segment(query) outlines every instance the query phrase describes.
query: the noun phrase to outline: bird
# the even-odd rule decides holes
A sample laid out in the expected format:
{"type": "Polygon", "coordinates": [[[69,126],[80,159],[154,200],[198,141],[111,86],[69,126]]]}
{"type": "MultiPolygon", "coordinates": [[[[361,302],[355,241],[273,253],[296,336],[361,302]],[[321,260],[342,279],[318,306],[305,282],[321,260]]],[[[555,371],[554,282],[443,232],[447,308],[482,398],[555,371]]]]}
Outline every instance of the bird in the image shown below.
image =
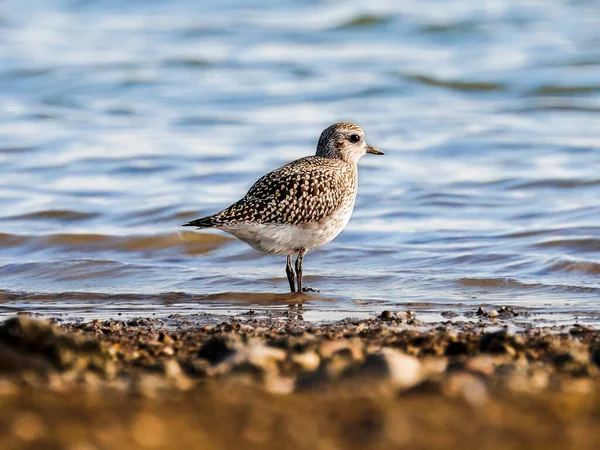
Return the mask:
{"type": "Polygon", "coordinates": [[[263,176],[255,182],[243,198],[218,213],[191,221],[182,225],[203,229],[210,228],[224,231],[248,244],[255,250],[264,254],[287,256],[286,272],[291,292],[302,293],[303,260],[307,252],[327,244],[340,234],[349,221],[354,208],[358,185],[358,160],[366,154],[383,155],[383,151],[367,143],[362,129],[352,122],[338,122],[326,128],[319,137],[315,155],[301,158],[287,164],[263,176]],[[293,256],[297,259],[293,265],[293,256]]]}

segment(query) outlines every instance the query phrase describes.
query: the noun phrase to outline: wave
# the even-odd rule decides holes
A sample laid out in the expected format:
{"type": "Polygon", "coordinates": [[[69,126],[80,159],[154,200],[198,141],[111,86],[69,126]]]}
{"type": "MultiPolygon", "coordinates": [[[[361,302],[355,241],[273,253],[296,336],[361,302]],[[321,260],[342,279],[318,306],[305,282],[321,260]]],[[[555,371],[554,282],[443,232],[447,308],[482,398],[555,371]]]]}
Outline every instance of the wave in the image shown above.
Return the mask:
{"type": "Polygon", "coordinates": [[[72,291],[52,293],[23,292],[0,290],[0,302],[71,302],[75,301],[95,303],[158,302],[166,304],[189,303],[235,304],[250,305],[264,305],[268,306],[304,303],[316,299],[327,302],[335,302],[337,298],[328,298],[309,294],[285,293],[280,294],[267,292],[260,293],[242,292],[225,292],[213,294],[199,295],[179,291],[150,294],[120,293],[85,292],[72,291]]]}
{"type": "Polygon", "coordinates": [[[560,260],[552,263],[544,270],[547,272],[566,272],[564,273],[572,272],[588,274],[600,274],[600,263],[596,262],[589,261],[573,260],[560,260]]]}
{"type": "Polygon", "coordinates": [[[567,233],[572,236],[584,234],[589,235],[594,235],[600,233],[600,227],[588,226],[571,226],[573,227],[547,228],[519,231],[508,233],[500,234],[494,237],[501,239],[507,238],[512,239],[516,239],[540,236],[556,236],[558,235],[563,236],[567,233]]]}
{"type": "Polygon", "coordinates": [[[586,252],[596,252],[600,251],[600,239],[594,238],[575,238],[573,239],[558,239],[542,241],[534,245],[535,247],[542,248],[560,248],[576,250],[586,252]]]}
{"type": "MultiPolygon", "coordinates": [[[[465,287],[474,288],[501,288],[530,291],[534,290],[538,290],[557,293],[583,293],[600,294],[600,287],[575,285],[559,284],[527,283],[511,278],[459,278],[456,283],[465,287]]],[[[600,264],[598,268],[600,271],[600,264]]]]}
{"type": "Polygon", "coordinates": [[[493,81],[474,81],[452,80],[445,80],[422,74],[404,74],[403,77],[407,80],[430,86],[440,87],[455,91],[472,92],[499,91],[505,90],[507,88],[505,84],[493,81]]]}
{"type": "Polygon", "coordinates": [[[17,247],[23,245],[28,242],[28,238],[25,236],[14,235],[12,234],[0,233],[0,248],[6,248],[17,247]]]}
{"type": "Polygon", "coordinates": [[[535,289],[545,286],[537,283],[533,284],[526,284],[512,278],[473,278],[465,277],[457,279],[455,283],[468,287],[495,288],[514,288],[535,289]]]}
{"type": "Polygon", "coordinates": [[[98,216],[98,214],[68,210],[44,210],[1,218],[0,220],[6,221],[11,220],[41,220],[48,219],[60,221],[70,222],[90,219],[98,216]]]}
{"type": "Polygon", "coordinates": [[[556,178],[551,178],[547,179],[543,179],[519,182],[507,188],[511,190],[542,188],[547,188],[570,189],[582,187],[599,186],[600,184],[600,179],[572,179],[566,178],[562,179],[556,178]]]}
{"type": "Polygon", "coordinates": [[[9,234],[0,234],[0,248],[8,248],[21,247],[24,253],[43,250],[58,250],[62,252],[83,251],[91,253],[103,251],[126,252],[157,252],[163,250],[177,250],[184,254],[191,255],[206,253],[214,250],[234,239],[229,237],[217,234],[189,232],[181,231],[182,232],[155,235],[135,236],[116,236],[100,234],[56,234],[33,236],[28,236],[9,234]]]}

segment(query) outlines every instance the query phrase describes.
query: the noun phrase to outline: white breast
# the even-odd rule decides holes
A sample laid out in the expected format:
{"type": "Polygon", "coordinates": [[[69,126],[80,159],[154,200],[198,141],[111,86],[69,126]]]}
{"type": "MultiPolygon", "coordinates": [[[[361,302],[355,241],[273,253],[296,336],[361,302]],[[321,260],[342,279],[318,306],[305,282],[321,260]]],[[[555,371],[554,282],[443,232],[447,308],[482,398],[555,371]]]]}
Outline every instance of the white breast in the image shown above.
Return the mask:
{"type": "Polygon", "coordinates": [[[354,198],[351,203],[346,204],[322,221],[299,225],[281,224],[270,224],[242,223],[223,226],[222,229],[248,244],[257,251],[263,253],[281,255],[290,255],[296,253],[301,249],[311,250],[328,243],[338,236],[345,227],[350,219],[354,206],[354,198]]]}

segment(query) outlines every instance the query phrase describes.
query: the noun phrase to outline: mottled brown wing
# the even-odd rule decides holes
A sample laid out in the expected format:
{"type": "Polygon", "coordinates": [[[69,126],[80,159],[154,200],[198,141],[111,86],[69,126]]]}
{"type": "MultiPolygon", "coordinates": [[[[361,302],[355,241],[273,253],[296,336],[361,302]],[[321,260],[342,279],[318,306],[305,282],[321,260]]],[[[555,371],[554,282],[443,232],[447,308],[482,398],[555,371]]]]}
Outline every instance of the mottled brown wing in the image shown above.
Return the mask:
{"type": "Polygon", "coordinates": [[[347,184],[343,175],[336,167],[331,167],[331,163],[315,157],[309,157],[284,166],[264,176],[253,185],[243,199],[216,215],[216,219],[222,223],[242,222],[249,221],[260,223],[295,224],[318,222],[331,214],[341,205],[347,184]]]}

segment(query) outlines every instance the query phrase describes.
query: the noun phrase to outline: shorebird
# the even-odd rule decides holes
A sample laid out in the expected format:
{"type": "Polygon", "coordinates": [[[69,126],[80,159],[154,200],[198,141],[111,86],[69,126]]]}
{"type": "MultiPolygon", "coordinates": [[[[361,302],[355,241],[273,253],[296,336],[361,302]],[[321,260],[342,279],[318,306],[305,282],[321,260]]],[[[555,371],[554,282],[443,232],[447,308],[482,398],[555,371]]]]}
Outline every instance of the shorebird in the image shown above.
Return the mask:
{"type": "Polygon", "coordinates": [[[341,233],[350,219],[356,199],[358,183],[358,160],[367,153],[383,156],[382,150],[366,143],[363,131],[359,126],[349,122],[339,122],[325,129],[319,138],[315,155],[298,159],[261,177],[240,200],[216,214],[191,221],[182,226],[194,226],[198,229],[209,228],[220,229],[247,243],[258,252],[269,254],[287,256],[286,272],[291,292],[302,292],[303,258],[307,252],[328,243],[341,233]],[[297,255],[294,269],[292,258],[297,255]]]}

